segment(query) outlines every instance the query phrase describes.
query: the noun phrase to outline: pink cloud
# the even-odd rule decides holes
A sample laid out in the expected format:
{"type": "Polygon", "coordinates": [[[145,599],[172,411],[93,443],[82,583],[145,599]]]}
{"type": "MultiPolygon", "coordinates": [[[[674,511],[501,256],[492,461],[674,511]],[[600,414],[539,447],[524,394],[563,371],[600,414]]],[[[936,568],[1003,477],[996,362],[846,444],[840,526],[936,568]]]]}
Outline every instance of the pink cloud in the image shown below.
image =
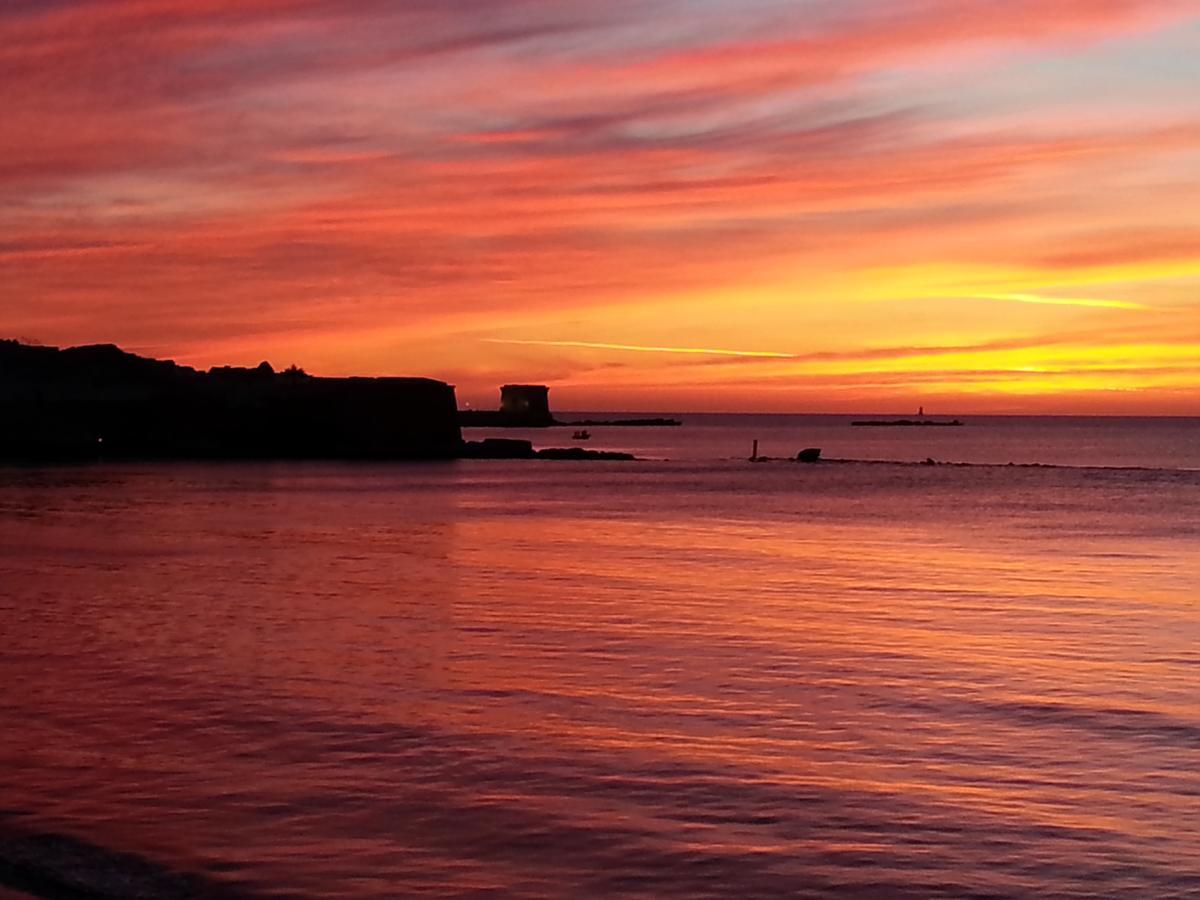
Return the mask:
{"type": "MultiPolygon", "coordinates": [[[[15,328],[56,341],[118,339],[203,353],[244,336],[285,347],[299,333],[338,343],[342,334],[405,324],[433,335],[463,321],[483,327],[497,316],[595,310],[612,303],[750,284],[782,266],[832,276],[870,265],[1002,263],[1063,271],[1191,258],[1200,220],[1184,216],[1156,225],[1165,203],[1187,191],[1179,171],[1163,164],[1157,194],[1106,205],[1098,178],[1118,178],[1200,150],[1195,109],[1165,110],[1153,121],[1105,121],[1042,109],[995,124],[986,109],[949,111],[889,86],[894,70],[933,66],[959,73],[1031,53],[1072,53],[1195,16],[1192,3],[1130,0],[872,2],[818,21],[782,17],[742,23],[737,5],[706,4],[685,33],[672,5],[633,7],[533,0],[345,4],[331,0],[94,0],[46,7],[25,3],[0,12],[0,77],[6,85],[6,127],[0,133],[0,309],[15,328]]],[[[328,353],[352,370],[354,349],[328,353]]]]}

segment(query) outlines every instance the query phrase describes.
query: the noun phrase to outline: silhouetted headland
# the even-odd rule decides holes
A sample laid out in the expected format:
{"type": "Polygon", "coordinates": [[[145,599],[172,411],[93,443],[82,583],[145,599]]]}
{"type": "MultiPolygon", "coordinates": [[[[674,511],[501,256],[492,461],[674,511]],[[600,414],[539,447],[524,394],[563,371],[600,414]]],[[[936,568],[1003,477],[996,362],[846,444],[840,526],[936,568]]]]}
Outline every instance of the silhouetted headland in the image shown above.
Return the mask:
{"type": "MultiPolygon", "coordinates": [[[[0,885],[22,892],[12,895],[77,900],[151,900],[155,898],[227,898],[245,900],[262,895],[247,887],[231,885],[183,868],[177,869],[137,854],[115,850],[69,834],[44,830],[25,823],[19,815],[0,811],[0,885]]],[[[0,888],[0,895],[11,896],[0,888]]]]}
{"type": "Polygon", "coordinates": [[[314,378],[295,368],[278,373],[266,362],[255,368],[221,367],[202,372],[175,363],[136,356],[109,344],[62,349],[0,341],[0,458],[35,460],[106,458],[314,458],[433,459],[458,457],[462,445],[453,386],[427,378],[314,378]]]}
{"type": "Polygon", "coordinates": [[[555,426],[614,426],[623,427],[646,426],[658,427],[682,425],[678,419],[662,418],[562,421],[555,419],[550,410],[548,396],[549,388],[543,385],[509,384],[501,387],[501,399],[499,409],[495,411],[479,410],[461,410],[458,415],[460,424],[465,427],[494,427],[537,428],[555,426]]]}
{"type": "MultiPolygon", "coordinates": [[[[368,459],[383,460],[479,458],[634,459],[630,454],[569,448],[534,449],[529,441],[463,442],[453,386],[437,380],[411,377],[313,377],[295,367],[277,373],[266,361],[255,368],[216,367],[204,372],[168,361],[139,357],[110,344],[58,349],[0,339],[0,460],[32,462],[109,459],[368,459]]],[[[509,385],[504,388],[508,415],[541,422],[550,417],[546,387],[509,385]]]]}

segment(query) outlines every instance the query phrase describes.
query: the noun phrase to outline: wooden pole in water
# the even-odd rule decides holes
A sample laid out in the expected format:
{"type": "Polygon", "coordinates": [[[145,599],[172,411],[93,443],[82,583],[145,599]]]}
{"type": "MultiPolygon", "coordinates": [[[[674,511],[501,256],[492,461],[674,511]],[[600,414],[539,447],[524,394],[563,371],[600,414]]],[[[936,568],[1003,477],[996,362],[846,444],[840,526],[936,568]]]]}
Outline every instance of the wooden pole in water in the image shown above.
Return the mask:
{"type": "Polygon", "coordinates": [[[751,461],[756,461],[758,457],[758,441],[756,438],[753,442],[753,446],[751,458],[750,457],[751,461]]]}

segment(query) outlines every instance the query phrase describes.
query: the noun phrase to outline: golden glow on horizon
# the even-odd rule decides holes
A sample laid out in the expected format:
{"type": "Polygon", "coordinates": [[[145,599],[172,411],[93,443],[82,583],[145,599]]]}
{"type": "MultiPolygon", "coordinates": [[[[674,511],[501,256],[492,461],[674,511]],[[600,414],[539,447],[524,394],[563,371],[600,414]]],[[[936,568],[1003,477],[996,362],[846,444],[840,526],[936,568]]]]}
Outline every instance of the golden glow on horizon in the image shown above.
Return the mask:
{"type": "Polygon", "coordinates": [[[484,339],[485,343],[554,347],[565,347],[632,352],[665,353],[753,358],[771,358],[788,359],[795,358],[794,354],[766,351],[751,351],[724,349],[687,347],[648,346],[582,341],[567,341],[520,339],[484,339]]]}
{"type": "Polygon", "coordinates": [[[1008,294],[987,294],[977,295],[983,299],[1047,305],[1077,306],[1084,307],[1135,310],[1144,310],[1152,308],[1145,305],[1126,301],[1061,297],[1019,293],[1008,294]]]}

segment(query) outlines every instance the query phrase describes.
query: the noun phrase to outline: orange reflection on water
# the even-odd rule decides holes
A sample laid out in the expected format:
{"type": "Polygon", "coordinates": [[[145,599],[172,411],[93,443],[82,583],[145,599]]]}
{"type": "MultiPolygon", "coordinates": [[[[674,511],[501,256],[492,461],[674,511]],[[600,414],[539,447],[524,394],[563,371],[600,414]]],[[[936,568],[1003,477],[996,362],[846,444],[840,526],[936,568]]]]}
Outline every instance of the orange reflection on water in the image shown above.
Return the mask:
{"type": "Polygon", "coordinates": [[[52,475],[0,490],[0,561],[10,587],[3,708],[25,727],[0,741],[0,761],[30,775],[6,789],[6,806],[36,812],[38,821],[176,865],[314,893],[368,870],[361,895],[391,884],[539,889],[614,869],[668,871],[691,887],[690,863],[713,879],[785,887],[815,873],[840,885],[905,869],[939,880],[953,870],[983,877],[996,838],[1027,864],[1050,865],[1069,889],[1097,872],[1090,847],[1142,855],[1147,883],[1170,885],[1196,835],[1188,817],[1200,714],[1188,663],[1195,655],[1194,599],[1180,573],[1196,553],[1186,539],[1133,537],[1131,513],[1153,497],[1123,482],[1037,470],[1021,473],[1040,505],[1022,507],[1018,487],[982,495],[971,472],[946,468],[919,490],[899,490],[871,466],[832,471],[819,483],[789,467],[723,482],[688,467],[586,471],[465,465],[407,469],[282,466],[52,475]],[[1080,523],[1083,507],[1106,526],[1080,523]],[[1116,512],[1092,501],[1117,495],[1116,512]]]}

